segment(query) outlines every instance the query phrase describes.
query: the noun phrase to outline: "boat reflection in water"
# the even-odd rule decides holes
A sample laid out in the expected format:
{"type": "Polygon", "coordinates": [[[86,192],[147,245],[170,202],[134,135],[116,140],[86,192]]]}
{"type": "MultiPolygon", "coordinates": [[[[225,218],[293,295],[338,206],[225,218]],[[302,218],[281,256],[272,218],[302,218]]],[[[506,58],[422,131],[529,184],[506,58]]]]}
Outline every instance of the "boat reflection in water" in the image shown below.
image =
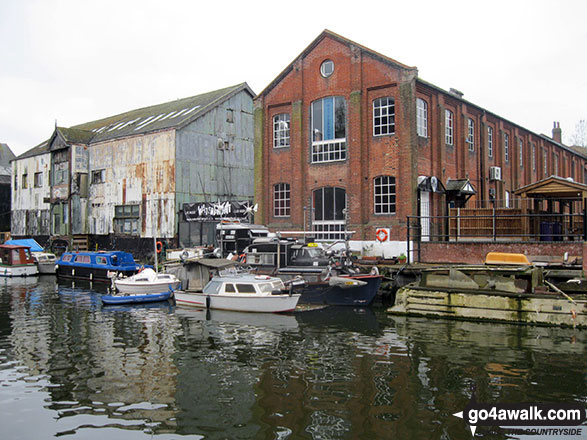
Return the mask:
{"type": "MultiPolygon", "coordinates": [[[[73,436],[86,439],[187,438],[379,438],[471,438],[467,425],[451,414],[462,410],[470,401],[472,384],[476,385],[479,402],[583,402],[587,394],[585,349],[587,334],[577,329],[478,323],[391,316],[380,309],[328,308],[284,315],[243,313],[153,305],[102,307],[99,298],[102,293],[86,287],[70,287],[41,279],[37,285],[12,287],[0,285],[0,421],[3,438],[24,439],[46,436],[73,436]]],[[[498,432],[490,438],[506,438],[498,432]]]]}

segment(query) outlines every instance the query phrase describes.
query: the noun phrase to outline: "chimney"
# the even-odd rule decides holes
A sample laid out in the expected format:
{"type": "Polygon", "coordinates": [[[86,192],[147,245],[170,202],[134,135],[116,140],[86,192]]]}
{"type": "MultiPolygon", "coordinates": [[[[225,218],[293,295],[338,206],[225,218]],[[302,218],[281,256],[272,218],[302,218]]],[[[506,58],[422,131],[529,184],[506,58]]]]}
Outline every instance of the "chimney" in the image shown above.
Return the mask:
{"type": "Polygon", "coordinates": [[[552,132],[552,139],[556,142],[560,144],[562,144],[562,132],[560,128],[560,122],[559,122],[554,121],[554,126],[552,132]]]}

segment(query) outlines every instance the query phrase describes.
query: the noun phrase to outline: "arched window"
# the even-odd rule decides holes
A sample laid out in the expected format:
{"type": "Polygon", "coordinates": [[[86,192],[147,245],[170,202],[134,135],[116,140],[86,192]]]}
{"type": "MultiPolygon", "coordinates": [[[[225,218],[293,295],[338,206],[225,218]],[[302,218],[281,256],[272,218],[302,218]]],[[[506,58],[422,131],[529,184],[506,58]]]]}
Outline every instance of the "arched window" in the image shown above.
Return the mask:
{"type": "Polygon", "coordinates": [[[346,192],[344,188],[326,187],[313,190],[313,231],[316,232],[316,240],[331,241],[344,238],[344,233],[346,226],[345,216],[346,212],[346,192]]]}
{"type": "Polygon", "coordinates": [[[374,179],[374,214],[396,214],[396,188],[395,177],[391,176],[379,176],[374,179]]]}
{"type": "Polygon", "coordinates": [[[290,185],[287,183],[279,183],[274,185],[273,208],[273,213],[274,217],[290,217],[290,185]]]}
{"type": "Polygon", "coordinates": [[[327,97],[313,102],[311,106],[311,131],[312,135],[311,162],[316,163],[346,160],[347,156],[346,139],[346,108],[344,98],[340,97],[327,97]]]}
{"type": "Polygon", "coordinates": [[[394,134],[395,132],[395,102],[393,98],[389,97],[384,97],[373,100],[373,135],[378,136],[394,134]]]}

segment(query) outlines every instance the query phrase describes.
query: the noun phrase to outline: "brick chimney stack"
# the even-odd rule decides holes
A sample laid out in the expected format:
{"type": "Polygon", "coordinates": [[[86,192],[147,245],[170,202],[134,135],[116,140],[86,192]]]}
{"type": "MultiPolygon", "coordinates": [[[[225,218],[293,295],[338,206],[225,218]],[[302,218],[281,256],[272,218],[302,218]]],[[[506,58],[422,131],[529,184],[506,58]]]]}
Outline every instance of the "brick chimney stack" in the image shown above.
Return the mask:
{"type": "Polygon", "coordinates": [[[562,144],[562,132],[560,128],[560,122],[559,122],[554,121],[554,126],[552,132],[552,139],[556,142],[560,144],[562,144]]]}

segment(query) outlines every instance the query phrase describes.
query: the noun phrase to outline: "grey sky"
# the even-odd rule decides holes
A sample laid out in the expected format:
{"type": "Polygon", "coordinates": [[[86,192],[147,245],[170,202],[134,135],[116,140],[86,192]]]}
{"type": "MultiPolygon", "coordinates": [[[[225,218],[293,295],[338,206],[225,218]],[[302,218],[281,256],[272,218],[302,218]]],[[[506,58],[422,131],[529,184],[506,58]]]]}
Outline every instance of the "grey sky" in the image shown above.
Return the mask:
{"type": "Polygon", "coordinates": [[[99,2],[80,0],[0,0],[0,142],[8,143],[17,156],[51,136],[56,119],[59,126],[71,126],[145,106],[194,95],[246,81],[258,94],[325,28],[408,65],[417,67],[421,78],[447,90],[453,87],[463,92],[466,99],[535,132],[550,135],[553,121],[560,121],[565,142],[572,133],[578,120],[587,118],[587,0],[539,1],[414,1],[407,5],[405,1],[300,1],[292,2],[104,0],[99,2]]]}

